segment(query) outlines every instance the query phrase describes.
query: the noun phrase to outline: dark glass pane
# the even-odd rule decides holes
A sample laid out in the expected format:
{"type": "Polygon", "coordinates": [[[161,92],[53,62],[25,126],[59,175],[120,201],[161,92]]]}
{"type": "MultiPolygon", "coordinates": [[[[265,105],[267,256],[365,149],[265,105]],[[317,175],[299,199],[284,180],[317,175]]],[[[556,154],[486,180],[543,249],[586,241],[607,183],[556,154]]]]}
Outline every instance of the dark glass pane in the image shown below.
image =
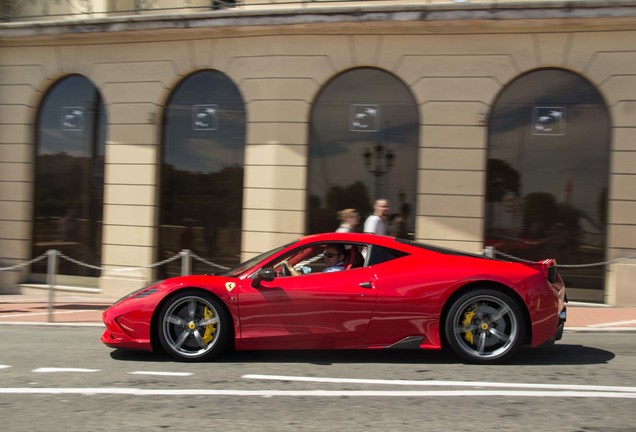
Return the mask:
{"type": "MultiPolygon", "coordinates": [[[[100,94],[91,82],[80,76],[70,76],[57,83],[45,97],[39,112],[35,175],[34,218],[34,255],[38,256],[49,249],[55,249],[72,258],[91,265],[101,265],[105,130],[104,106],[100,94]]],[[[60,259],[59,274],[99,276],[98,271],[60,259]]],[[[45,264],[34,266],[34,272],[46,272],[45,264]]]]}
{"type": "MultiPolygon", "coordinates": [[[[187,77],[175,90],[168,104],[165,119],[161,189],[160,230],[160,245],[162,258],[167,258],[184,249],[188,249],[207,260],[226,267],[239,263],[241,232],[244,151],[245,139],[245,112],[243,100],[236,86],[223,74],[213,71],[202,71],[187,77]]],[[[221,270],[194,259],[194,272],[215,272],[221,270]]],[[[167,273],[172,274],[179,271],[178,262],[172,266],[168,266],[167,273]]]]}
{"type": "MultiPolygon", "coordinates": [[[[372,212],[373,201],[377,198],[388,198],[392,204],[391,212],[396,214],[404,204],[411,210],[415,210],[419,119],[416,103],[408,88],[391,74],[375,69],[357,69],[341,74],[329,83],[316,101],[311,120],[311,138],[309,151],[308,206],[308,233],[335,231],[338,226],[337,211],[347,208],[356,208],[362,217],[356,230],[361,231],[366,216],[372,212]]],[[[414,229],[414,211],[409,211],[405,220],[410,232],[414,229]]]]}
{"type": "MultiPolygon", "coordinates": [[[[574,73],[555,69],[547,69],[530,73],[517,79],[503,92],[494,105],[489,126],[489,156],[488,160],[486,242],[501,251],[531,261],[554,256],[562,266],[603,262],[606,237],[606,211],[608,180],[610,125],[607,108],[598,91],[585,80],[574,73]]],[[[580,268],[560,267],[560,272],[570,287],[604,289],[604,266],[580,268]]]]}

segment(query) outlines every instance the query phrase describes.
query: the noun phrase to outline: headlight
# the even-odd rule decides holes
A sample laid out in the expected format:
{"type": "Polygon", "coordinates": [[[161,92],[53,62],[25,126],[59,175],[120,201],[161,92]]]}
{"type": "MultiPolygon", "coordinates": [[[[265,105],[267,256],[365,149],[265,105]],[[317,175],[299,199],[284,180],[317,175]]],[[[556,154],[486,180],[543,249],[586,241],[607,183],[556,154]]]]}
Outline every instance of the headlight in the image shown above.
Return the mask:
{"type": "Polygon", "coordinates": [[[137,297],[139,298],[147,296],[154,293],[159,290],[155,287],[162,282],[158,282],[146,287],[141,288],[132,292],[128,294],[116,301],[113,305],[115,305],[125,300],[133,297],[137,297]]]}

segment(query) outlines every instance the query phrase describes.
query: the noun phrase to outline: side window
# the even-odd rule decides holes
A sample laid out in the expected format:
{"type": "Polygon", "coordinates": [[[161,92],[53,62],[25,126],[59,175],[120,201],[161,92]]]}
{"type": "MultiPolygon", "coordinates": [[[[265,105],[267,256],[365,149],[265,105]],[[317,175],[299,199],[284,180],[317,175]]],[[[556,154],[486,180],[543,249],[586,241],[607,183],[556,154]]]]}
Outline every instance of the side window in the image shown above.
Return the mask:
{"type": "Polygon", "coordinates": [[[287,262],[290,267],[298,273],[292,275],[301,275],[313,273],[318,273],[324,271],[325,265],[322,258],[326,245],[322,244],[323,245],[313,245],[300,249],[296,249],[290,253],[283,256],[276,261],[271,265],[279,276],[292,276],[284,270],[284,263],[287,262]]]}
{"type": "Polygon", "coordinates": [[[405,256],[407,254],[395,250],[378,246],[371,246],[369,252],[368,261],[367,265],[372,265],[381,263],[389,261],[405,256]]]}
{"type": "Polygon", "coordinates": [[[365,259],[363,254],[368,245],[358,244],[347,244],[340,243],[336,244],[316,244],[295,250],[278,259],[270,265],[276,272],[280,276],[297,276],[327,272],[342,271],[365,266],[365,259]]]}

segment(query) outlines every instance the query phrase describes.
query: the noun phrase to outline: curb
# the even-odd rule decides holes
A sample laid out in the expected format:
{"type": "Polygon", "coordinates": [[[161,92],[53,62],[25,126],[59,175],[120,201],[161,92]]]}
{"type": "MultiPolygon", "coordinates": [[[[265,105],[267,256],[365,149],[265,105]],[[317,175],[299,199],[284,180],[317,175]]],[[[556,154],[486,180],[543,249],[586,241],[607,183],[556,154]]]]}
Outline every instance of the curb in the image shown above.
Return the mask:
{"type": "Polygon", "coordinates": [[[580,333],[636,333],[636,328],[632,327],[572,327],[568,328],[566,327],[563,332],[580,333]]]}

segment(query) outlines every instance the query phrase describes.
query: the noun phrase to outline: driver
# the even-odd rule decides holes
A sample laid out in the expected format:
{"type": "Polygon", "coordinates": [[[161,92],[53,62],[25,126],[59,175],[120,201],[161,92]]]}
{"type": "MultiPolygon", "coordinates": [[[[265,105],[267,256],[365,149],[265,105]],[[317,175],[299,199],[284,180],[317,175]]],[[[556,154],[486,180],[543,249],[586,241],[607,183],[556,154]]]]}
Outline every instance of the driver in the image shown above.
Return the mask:
{"type": "Polygon", "coordinates": [[[335,244],[331,245],[327,245],[323,257],[328,267],[322,272],[334,272],[343,270],[346,268],[345,257],[345,247],[341,244],[335,244]]]}
{"type": "MultiPolygon", "coordinates": [[[[345,256],[345,247],[341,244],[328,244],[323,253],[323,258],[327,266],[327,268],[322,272],[334,272],[344,270],[346,267],[345,256]]],[[[297,270],[286,261],[281,262],[289,271],[291,275],[296,276],[304,273],[297,270]]]]}

